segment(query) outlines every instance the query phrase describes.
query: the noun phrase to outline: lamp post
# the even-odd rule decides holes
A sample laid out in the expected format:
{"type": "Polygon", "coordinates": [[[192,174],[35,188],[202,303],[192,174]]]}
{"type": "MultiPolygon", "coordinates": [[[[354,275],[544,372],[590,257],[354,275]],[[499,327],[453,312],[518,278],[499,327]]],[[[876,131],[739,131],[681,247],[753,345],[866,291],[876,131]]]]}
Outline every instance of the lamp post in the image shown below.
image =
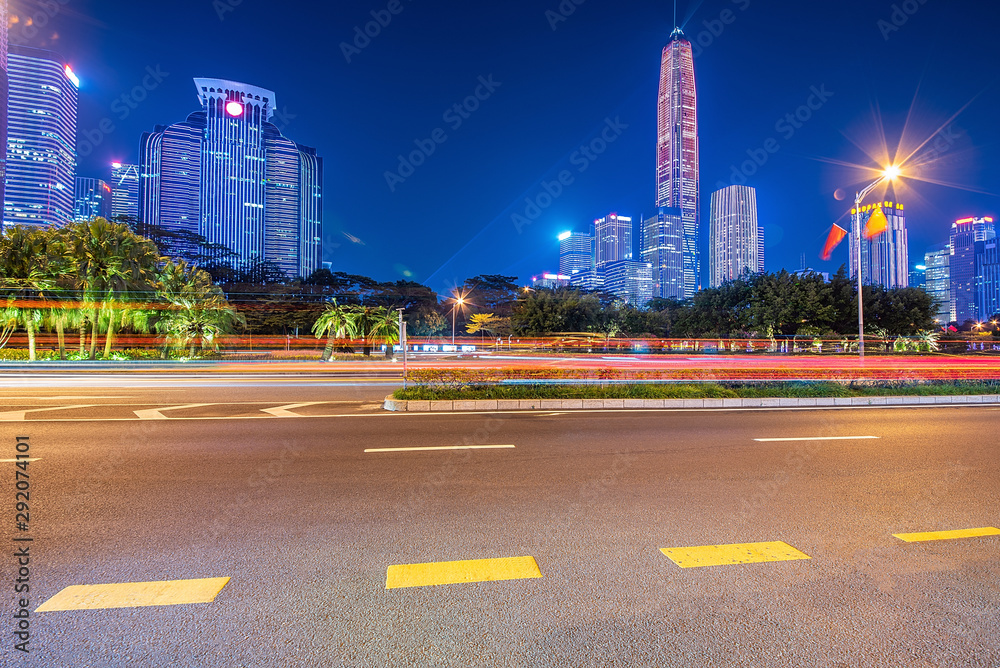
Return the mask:
{"type": "Polygon", "coordinates": [[[891,181],[899,176],[901,170],[896,166],[889,166],[883,172],[881,177],[856,194],[855,201],[857,256],[858,308],[859,338],[859,359],[862,364],[864,360],[864,320],[862,268],[862,241],[863,235],[861,229],[861,204],[864,198],[885,181],[891,181]]]}
{"type": "Polygon", "coordinates": [[[453,347],[455,344],[455,336],[456,316],[456,312],[458,307],[464,304],[464,298],[460,296],[454,298],[453,313],[452,343],[453,347]]]}

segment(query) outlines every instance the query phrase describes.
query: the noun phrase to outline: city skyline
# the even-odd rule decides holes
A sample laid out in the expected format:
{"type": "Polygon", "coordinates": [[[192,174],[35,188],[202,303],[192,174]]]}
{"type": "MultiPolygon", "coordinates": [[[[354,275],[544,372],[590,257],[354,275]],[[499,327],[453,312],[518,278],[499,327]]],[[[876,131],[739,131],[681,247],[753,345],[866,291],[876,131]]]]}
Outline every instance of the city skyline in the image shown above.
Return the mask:
{"type": "MultiPolygon", "coordinates": [[[[163,17],[163,30],[193,30],[205,48],[201,54],[186,54],[131,37],[148,21],[148,11],[118,3],[83,3],[46,17],[53,33],[13,24],[10,40],[58,50],[82,72],[78,175],[105,178],[109,162],[136,162],[137,135],[165,118],[184,118],[184,80],[205,70],[207,61],[223,63],[228,79],[283,82],[282,123],[296,125],[295,135],[342,164],[331,163],[336,187],[327,199],[325,257],[337,270],[429,282],[439,292],[477,272],[511,273],[524,280],[556,252],[555,234],[613,209],[640,219],[655,215],[649,200],[650,141],[655,141],[656,119],[650,109],[660,73],[651,63],[674,27],[664,8],[641,2],[624,9],[589,4],[562,20],[550,21],[539,8],[520,3],[470,16],[445,7],[425,13],[406,11],[348,62],[340,47],[371,12],[363,3],[349,3],[329,17],[337,40],[311,40],[308,25],[294,47],[269,61],[252,55],[236,63],[230,55],[241,31],[262,27],[265,16],[245,4],[225,12],[191,3],[212,24],[183,23],[179,14],[163,17]],[[443,69],[427,48],[430,38],[462,19],[497,27],[482,44],[459,40],[464,63],[443,69]],[[448,139],[392,194],[386,189],[382,174],[441,125],[448,139]],[[352,104],[331,106],[332,116],[311,113],[325,103],[298,62],[330,53],[324,75],[352,104]],[[571,70],[559,58],[569,45],[587,43],[605,30],[633,27],[635,39],[613,52],[581,51],[571,70]],[[523,33],[537,47],[539,60],[510,55],[497,62],[491,44],[523,33]],[[442,76],[422,92],[396,83],[429,62],[442,76]],[[419,222],[435,222],[433,239],[402,242],[415,211],[419,222]],[[408,114],[372,114],[379,104],[388,107],[390,89],[406,95],[408,114]],[[547,204],[529,226],[513,227],[510,216],[531,210],[525,199],[547,204]],[[384,65],[403,50],[412,55],[394,75],[384,65]],[[475,98],[479,76],[490,79],[500,86],[475,98]],[[471,96],[478,109],[440,114],[471,96]],[[601,153],[578,147],[603,134],[606,145],[601,153]],[[515,112],[527,97],[533,101],[530,119],[515,112]],[[554,179],[565,169],[574,180],[567,186],[554,179]],[[595,73],[580,86],[573,73],[595,73]],[[595,91],[611,99],[593,105],[595,91]]],[[[892,7],[847,1],[827,31],[810,39],[791,31],[790,38],[758,48],[759,35],[810,20],[817,10],[781,4],[765,8],[742,1],[680,5],[680,25],[690,39],[699,80],[702,179],[712,186],[743,180],[757,189],[769,270],[798,267],[801,253],[826,272],[848,262],[846,247],[825,264],[814,259],[830,222],[845,221],[849,203],[833,196],[851,192],[867,175],[823,160],[875,165],[860,149],[879,154],[882,130],[893,148],[906,126],[906,154],[928,139],[918,153],[931,175],[973,190],[921,184],[915,198],[907,194],[911,256],[947,239],[950,220],[996,212],[997,161],[987,160],[997,130],[986,120],[998,97],[961,66],[975,55],[976,34],[988,21],[960,25],[954,17],[983,10],[968,2],[954,11],[923,4],[915,14],[894,18],[892,7]],[[794,62],[789,53],[837,53],[838,66],[794,62]],[[927,61],[922,46],[932,35],[951,44],[935,61],[927,61]],[[847,70],[860,72],[860,95],[848,95],[847,70]],[[879,55],[880,72],[864,67],[861,52],[879,55]],[[767,104],[730,106],[766,92],[767,104]]],[[[707,220],[709,203],[702,201],[700,215],[707,220]]]]}

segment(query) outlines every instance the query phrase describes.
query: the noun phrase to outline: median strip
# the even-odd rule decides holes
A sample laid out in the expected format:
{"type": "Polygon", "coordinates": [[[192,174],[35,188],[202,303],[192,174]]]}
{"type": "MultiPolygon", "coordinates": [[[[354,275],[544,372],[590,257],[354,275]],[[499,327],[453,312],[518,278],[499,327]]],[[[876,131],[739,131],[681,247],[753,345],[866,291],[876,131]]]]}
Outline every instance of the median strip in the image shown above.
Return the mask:
{"type": "Polygon", "coordinates": [[[37,608],[36,612],[45,612],[175,605],[212,602],[230,579],[229,577],[91,585],[77,585],[66,587],[37,608]]]}
{"type": "Polygon", "coordinates": [[[682,568],[686,568],[766,562],[810,559],[812,558],[783,541],[751,543],[670,548],[661,548],[661,552],[682,568]]]}
{"type": "Polygon", "coordinates": [[[1000,535],[1000,529],[993,527],[982,527],[980,528],[927,532],[907,533],[893,534],[893,536],[906,542],[920,542],[991,536],[1000,535]]]}
{"type": "Polygon", "coordinates": [[[385,589],[416,587],[451,584],[538,578],[542,577],[540,570],[534,558],[530,556],[517,557],[396,565],[388,566],[385,589]]]}
{"type": "Polygon", "coordinates": [[[364,450],[365,453],[409,452],[414,451],[433,451],[456,450],[506,449],[514,449],[516,445],[464,445],[460,446],[436,446],[414,447],[386,448],[373,448],[364,450]]]}

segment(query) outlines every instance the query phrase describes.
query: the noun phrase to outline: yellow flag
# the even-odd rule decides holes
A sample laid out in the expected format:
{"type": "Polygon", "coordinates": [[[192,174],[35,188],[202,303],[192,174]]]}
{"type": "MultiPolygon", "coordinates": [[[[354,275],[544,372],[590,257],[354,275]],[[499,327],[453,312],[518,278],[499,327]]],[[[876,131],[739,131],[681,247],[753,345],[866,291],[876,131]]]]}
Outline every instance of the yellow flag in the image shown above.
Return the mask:
{"type": "Polygon", "coordinates": [[[881,208],[877,206],[868,219],[864,233],[865,239],[871,239],[886,231],[888,227],[888,221],[881,208]]]}

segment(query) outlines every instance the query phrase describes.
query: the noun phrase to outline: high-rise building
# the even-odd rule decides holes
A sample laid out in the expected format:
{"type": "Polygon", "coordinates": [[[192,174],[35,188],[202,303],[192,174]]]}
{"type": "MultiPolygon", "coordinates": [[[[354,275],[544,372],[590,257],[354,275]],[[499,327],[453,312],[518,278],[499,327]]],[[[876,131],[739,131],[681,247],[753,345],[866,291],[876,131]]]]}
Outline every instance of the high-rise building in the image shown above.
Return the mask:
{"type": "Polygon", "coordinates": [[[862,207],[860,217],[852,208],[852,227],[850,235],[850,271],[852,277],[857,277],[858,247],[858,224],[864,230],[870,217],[876,208],[881,208],[889,224],[885,231],[872,239],[861,238],[861,276],[864,284],[884,286],[886,289],[907,287],[909,282],[908,242],[903,204],[886,201],[862,207]]]}
{"type": "Polygon", "coordinates": [[[76,164],[76,136],[79,81],[66,60],[53,52],[10,44],[7,62],[9,78],[6,181],[4,204],[4,225],[65,225],[73,219],[76,164]]]}
{"type": "Polygon", "coordinates": [[[566,231],[559,235],[558,239],[560,243],[559,258],[559,274],[571,276],[581,272],[592,270],[594,266],[594,237],[588,233],[566,231]]]}
{"type": "Polygon", "coordinates": [[[924,257],[925,273],[925,289],[935,302],[937,309],[935,320],[942,327],[954,320],[954,310],[951,295],[950,266],[950,248],[947,244],[927,252],[924,257]]]}
{"type": "Polygon", "coordinates": [[[998,238],[976,242],[975,260],[976,264],[976,314],[978,322],[984,322],[1000,314],[1000,252],[998,252],[998,238]]]}
{"type": "Polygon", "coordinates": [[[110,186],[102,179],[78,177],[75,179],[74,212],[73,221],[84,221],[99,218],[110,219],[112,215],[112,192],[110,186]]]}
{"type": "Polygon", "coordinates": [[[653,296],[653,269],[650,263],[627,260],[621,260],[606,264],[604,268],[604,281],[603,290],[621,299],[627,303],[641,307],[646,305],[653,296]]]}
{"type": "Polygon", "coordinates": [[[596,268],[602,270],[608,263],[633,259],[632,229],[633,225],[632,218],[611,213],[607,216],[594,221],[594,263],[596,268]]]}
{"type": "Polygon", "coordinates": [[[643,221],[642,231],[643,235],[641,261],[652,266],[653,296],[656,297],[686,299],[684,264],[683,260],[684,236],[684,228],[682,215],[680,209],[662,208],[655,215],[643,221]]]}
{"type": "Polygon", "coordinates": [[[235,252],[234,263],[270,260],[289,276],[306,276],[321,267],[323,164],[313,148],[301,146],[284,137],[271,120],[276,110],[275,93],[258,87],[219,79],[194,79],[201,108],[188,116],[187,120],[144,134],[140,146],[139,185],[139,216],[145,224],[196,232],[210,243],[223,245],[235,252]]]}
{"type": "Polygon", "coordinates": [[[110,184],[112,192],[112,218],[126,217],[137,219],[139,210],[139,169],[137,165],[116,162],[111,164],[111,180],[110,184]]]}
{"type": "Polygon", "coordinates": [[[533,289],[547,289],[554,290],[566,287],[570,285],[570,277],[565,275],[545,272],[540,275],[532,277],[532,285],[533,289]]]}
{"type": "Polygon", "coordinates": [[[710,286],[717,287],[728,281],[762,271],[762,259],[759,255],[762,235],[758,226],[755,188],[743,185],[732,185],[711,194],[710,246],[710,286]]]}
{"type": "Polygon", "coordinates": [[[984,315],[979,312],[977,294],[978,275],[977,270],[977,243],[997,239],[994,219],[985,217],[979,218],[971,217],[956,221],[952,226],[950,238],[950,256],[949,261],[952,310],[952,320],[960,324],[968,320],[979,321],[993,314],[988,313],[984,315]]]}
{"type": "MultiPolygon", "coordinates": [[[[656,203],[658,208],[679,210],[682,232],[682,250],[680,271],[682,275],[680,297],[691,298],[701,286],[699,191],[699,145],[697,115],[697,101],[692,46],[680,29],[676,27],[662,53],[658,105],[658,125],[656,186],[656,203]]],[[[656,281],[661,287],[658,296],[674,296],[661,292],[668,287],[663,281],[656,281]]],[[[655,242],[658,235],[649,236],[643,235],[646,239],[655,242]]],[[[642,252],[651,253],[655,247],[644,247],[642,252]]],[[[655,275],[661,265],[653,261],[655,275]]],[[[670,262],[679,261],[671,255],[670,262]]]]}
{"type": "Polygon", "coordinates": [[[7,124],[9,83],[8,82],[8,0],[0,0],[0,203],[4,202],[4,190],[6,179],[7,124]]]}

